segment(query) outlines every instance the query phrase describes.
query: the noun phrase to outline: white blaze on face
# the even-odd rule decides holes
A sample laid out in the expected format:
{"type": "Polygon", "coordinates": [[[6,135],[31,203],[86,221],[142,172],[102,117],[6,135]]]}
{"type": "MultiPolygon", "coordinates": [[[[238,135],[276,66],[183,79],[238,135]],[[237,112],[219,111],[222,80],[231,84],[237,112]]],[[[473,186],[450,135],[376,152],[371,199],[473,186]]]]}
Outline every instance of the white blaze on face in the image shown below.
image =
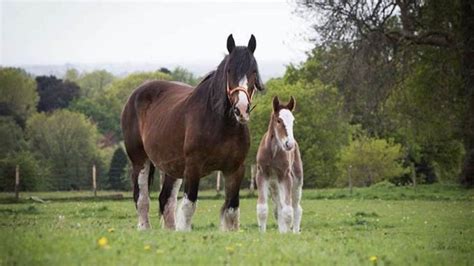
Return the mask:
{"type": "Polygon", "coordinates": [[[294,117],[291,111],[287,109],[281,109],[279,113],[279,116],[282,121],[286,131],[287,137],[282,140],[282,144],[285,149],[290,150],[295,146],[295,141],[293,133],[293,129],[294,117]]]}
{"type": "MultiPolygon", "coordinates": [[[[238,91],[238,99],[235,105],[235,109],[236,108],[239,110],[240,114],[238,117],[236,114],[236,119],[241,122],[247,122],[249,119],[249,114],[247,113],[249,102],[249,100],[244,92],[240,91],[238,91]]],[[[246,76],[244,76],[239,82],[239,87],[243,87],[244,88],[248,91],[248,81],[246,76]]]]}

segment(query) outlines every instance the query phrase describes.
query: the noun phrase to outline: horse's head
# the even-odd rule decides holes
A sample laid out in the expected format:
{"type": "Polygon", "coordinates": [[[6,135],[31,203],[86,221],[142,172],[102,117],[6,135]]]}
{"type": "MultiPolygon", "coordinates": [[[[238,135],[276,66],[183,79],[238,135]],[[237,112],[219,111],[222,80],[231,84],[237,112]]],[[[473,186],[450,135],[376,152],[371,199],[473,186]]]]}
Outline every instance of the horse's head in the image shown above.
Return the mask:
{"type": "Polygon", "coordinates": [[[232,107],[232,111],[237,121],[242,124],[246,124],[250,117],[250,107],[255,90],[263,90],[264,88],[261,81],[256,60],[253,55],[256,48],[256,39],[252,34],[247,46],[235,46],[235,43],[232,34],[227,38],[227,47],[229,54],[225,68],[226,78],[226,85],[227,97],[232,107]]]}
{"type": "Polygon", "coordinates": [[[292,113],[295,107],[295,99],[291,96],[289,103],[285,105],[281,104],[277,96],[273,97],[273,110],[270,125],[274,129],[274,134],[280,147],[288,151],[294,148],[296,142],[294,138],[293,131],[293,124],[295,119],[292,113]]]}

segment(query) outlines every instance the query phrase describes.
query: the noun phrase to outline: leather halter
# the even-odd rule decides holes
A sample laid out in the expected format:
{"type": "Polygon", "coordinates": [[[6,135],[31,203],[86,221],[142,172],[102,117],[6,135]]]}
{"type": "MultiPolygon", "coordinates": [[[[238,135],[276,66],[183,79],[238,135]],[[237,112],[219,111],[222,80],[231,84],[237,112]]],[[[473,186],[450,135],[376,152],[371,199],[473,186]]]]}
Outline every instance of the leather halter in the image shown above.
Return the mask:
{"type": "Polygon", "coordinates": [[[239,86],[238,86],[231,90],[229,86],[227,84],[227,95],[230,102],[232,103],[232,102],[231,98],[234,93],[240,91],[244,92],[248,100],[250,106],[253,94],[253,92],[250,96],[248,91],[245,87],[239,86]]]}

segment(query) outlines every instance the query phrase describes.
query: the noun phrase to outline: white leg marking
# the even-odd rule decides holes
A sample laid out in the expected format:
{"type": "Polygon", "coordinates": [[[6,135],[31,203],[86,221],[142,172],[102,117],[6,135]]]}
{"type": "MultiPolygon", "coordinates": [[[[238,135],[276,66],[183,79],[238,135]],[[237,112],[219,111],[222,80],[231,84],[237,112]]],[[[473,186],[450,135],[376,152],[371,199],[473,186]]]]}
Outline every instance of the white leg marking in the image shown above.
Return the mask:
{"type": "Polygon", "coordinates": [[[263,179],[260,183],[259,187],[258,188],[259,197],[256,208],[257,214],[257,219],[260,231],[265,232],[266,231],[266,227],[268,214],[268,203],[267,205],[268,193],[269,190],[268,185],[268,180],[265,180],[264,177],[260,177],[263,179]]]}
{"type": "Polygon", "coordinates": [[[174,230],[176,229],[176,211],[177,197],[182,183],[182,179],[177,179],[173,185],[173,187],[169,198],[164,208],[163,215],[163,222],[162,224],[163,228],[174,230]]]}
{"type": "Polygon", "coordinates": [[[138,177],[139,195],[137,203],[138,220],[138,224],[137,226],[138,230],[145,230],[151,228],[148,216],[150,198],[149,200],[148,182],[148,178],[150,167],[150,163],[148,160],[144,165],[143,169],[140,172],[138,177]]]}
{"type": "Polygon", "coordinates": [[[265,204],[257,204],[257,208],[256,206],[257,212],[257,216],[259,228],[261,232],[265,232],[266,231],[266,227],[268,214],[268,206],[265,202],[265,204]]]}
{"type": "Polygon", "coordinates": [[[221,231],[236,231],[239,229],[240,223],[239,219],[240,215],[240,209],[238,208],[227,208],[229,209],[225,209],[221,215],[221,231]]]}
{"type": "Polygon", "coordinates": [[[293,222],[293,207],[285,202],[285,198],[286,198],[290,195],[285,195],[287,194],[286,189],[284,186],[284,184],[278,183],[278,189],[280,196],[280,204],[281,208],[278,213],[278,225],[280,233],[286,233],[291,229],[293,222]]]}
{"type": "Polygon", "coordinates": [[[188,200],[187,195],[185,194],[179,205],[177,209],[176,220],[176,231],[187,231],[185,232],[191,231],[191,225],[192,217],[196,209],[196,203],[192,202],[193,201],[188,200]]]}
{"type": "Polygon", "coordinates": [[[300,231],[300,227],[302,216],[303,210],[300,204],[302,193],[302,186],[298,185],[295,190],[293,196],[294,219],[293,230],[294,233],[299,233],[300,231]]]}

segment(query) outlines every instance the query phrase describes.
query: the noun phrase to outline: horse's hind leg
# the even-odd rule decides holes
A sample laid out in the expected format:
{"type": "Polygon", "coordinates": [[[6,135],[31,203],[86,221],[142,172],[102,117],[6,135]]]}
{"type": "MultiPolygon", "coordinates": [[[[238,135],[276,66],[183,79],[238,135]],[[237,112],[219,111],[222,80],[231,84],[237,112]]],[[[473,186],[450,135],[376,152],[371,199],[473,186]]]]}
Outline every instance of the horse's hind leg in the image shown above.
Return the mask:
{"type": "Polygon", "coordinates": [[[149,195],[149,177],[151,165],[150,161],[146,160],[144,164],[140,166],[141,165],[133,165],[134,174],[138,171],[138,175],[134,183],[134,196],[136,203],[137,210],[138,216],[138,224],[137,226],[139,230],[143,230],[151,228],[148,215],[149,211],[149,206],[150,202],[149,195]],[[138,189],[135,189],[137,187],[138,185],[138,189]]]}
{"type": "Polygon", "coordinates": [[[177,196],[182,183],[182,179],[177,179],[165,173],[163,185],[159,197],[160,213],[162,217],[162,226],[167,229],[174,230],[176,229],[175,218],[176,205],[177,201],[177,196]]]}

